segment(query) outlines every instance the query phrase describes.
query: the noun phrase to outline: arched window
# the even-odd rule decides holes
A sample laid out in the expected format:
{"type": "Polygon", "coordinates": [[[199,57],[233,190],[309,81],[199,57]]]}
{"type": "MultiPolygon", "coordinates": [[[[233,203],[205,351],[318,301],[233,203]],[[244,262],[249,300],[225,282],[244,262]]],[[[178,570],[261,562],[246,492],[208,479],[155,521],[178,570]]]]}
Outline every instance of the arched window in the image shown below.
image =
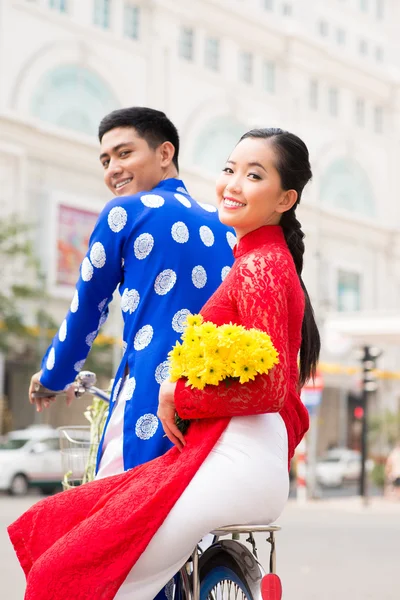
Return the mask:
{"type": "Polygon", "coordinates": [[[96,73],[86,68],[74,65],[63,65],[46,73],[38,85],[32,99],[31,108],[32,114],[44,121],[63,127],[96,136],[100,120],[109,112],[119,107],[118,103],[112,92],[96,73]]]}
{"type": "Polygon", "coordinates": [[[222,169],[230,153],[242,135],[246,132],[247,128],[228,116],[214,119],[208,123],[201,133],[196,141],[193,154],[193,161],[195,165],[203,168],[212,173],[217,173],[222,169]]]}
{"type": "Polygon", "coordinates": [[[359,214],[368,217],[372,217],[376,215],[376,209],[372,189],[364,170],[354,161],[350,159],[336,159],[325,171],[321,179],[320,195],[321,203],[326,206],[359,214]]]}

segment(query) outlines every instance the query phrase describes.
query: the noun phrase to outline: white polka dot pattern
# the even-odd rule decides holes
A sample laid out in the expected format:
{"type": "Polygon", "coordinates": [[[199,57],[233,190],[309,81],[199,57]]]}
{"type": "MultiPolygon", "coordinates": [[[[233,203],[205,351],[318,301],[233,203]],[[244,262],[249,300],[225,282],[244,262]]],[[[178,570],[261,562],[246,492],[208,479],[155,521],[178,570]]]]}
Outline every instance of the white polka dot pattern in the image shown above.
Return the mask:
{"type": "Polygon", "coordinates": [[[86,282],[90,280],[92,278],[94,270],[92,265],[88,257],[85,257],[82,263],[81,268],[81,274],[82,280],[86,282]]]}
{"type": "Polygon", "coordinates": [[[54,367],[55,361],[55,352],[54,348],[51,348],[47,358],[46,364],[46,368],[51,371],[54,367]]]}
{"type": "Polygon", "coordinates": [[[86,359],[82,359],[74,364],[74,370],[79,373],[82,369],[84,365],[86,359]]]}
{"type": "Polygon", "coordinates": [[[228,266],[224,266],[221,272],[221,278],[223,282],[224,280],[230,271],[231,269],[232,268],[228,266]]]}
{"type": "Polygon", "coordinates": [[[149,255],[152,250],[154,246],[154,239],[152,235],[148,233],[144,233],[139,235],[137,239],[135,240],[134,245],[134,253],[137,259],[141,260],[145,258],[149,255]]]}
{"type": "Polygon", "coordinates": [[[136,351],[142,350],[147,347],[150,343],[153,337],[153,329],[151,325],[145,325],[137,332],[134,341],[134,347],[136,351]]]}
{"type": "Polygon", "coordinates": [[[237,242],[237,238],[236,237],[232,232],[228,231],[226,235],[227,241],[232,250],[233,249],[237,242]]]}
{"type": "Polygon", "coordinates": [[[189,231],[185,223],[181,222],[177,222],[175,223],[174,223],[171,230],[172,238],[178,243],[185,243],[188,241],[189,237],[189,231]]]}
{"type": "Polygon", "coordinates": [[[211,229],[207,226],[201,226],[200,229],[200,237],[205,246],[210,247],[214,244],[214,235],[211,229]]]}
{"type": "Polygon", "coordinates": [[[121,310],[124,312],[128,312],[131,314],[136,310],[139,304],[140,300],[140,296],[138,291],[134,289],[128,290],[130,289],[125,289],[122,296],[121,301],[121,310]]]}
{"type": "Polygon", "coordinates": [[[127,401],[131,400],[136,387],[136,381],[135,377],[129,377],[125,382],[123,386],[123,390],[121,396],[121,400],[126,401],[127,401]]]}
{"type": "Polygon", "coordinates": [[[183,333],[185,328],[186,324],[187,317],[191,314],[190,310],[186,309],[182,309],[175,313],[175,314],[172,321],[172,326],[173,330],[179,333],[183,333]]]}
{"type": "Polygon", "coordinates": [[[112,402],[115,402],[117,399],[121,386],[122,382],[122,378],[119,378],[119,379],[114,388],[114,389],[112,397],[112,402]]]}
{"type": "Polygon", "coordinates": [[[106,255],[104,247],[100,242],[95,242],[92,247],[90,251],[90,259],[93,266],[97,268],[101,268],[105,265],[106,261],[106,255]]]}
{"type": "Polygon", "coordinates": [[[97,330],[96,330],[87,335],[85,339],[86,344],[91,348],[95,339],[97,335],[97,330]]]}
{"type": "Polygon", "coordinates": [[[207,281],[207,275],[205,270],[203,266],[197,265],[192,271],[192,281],[196,288],[200,289],[204,287],[206,285],[207,281]]]}
{"type": "Polygon", "coordinates": [[[144,205],[149,208],[158,208],[164,205],[165,200],[162,196],[154,194],[148,194],[141,196],[141,200],[144,205]]]}
{"type": "Polygon", "coordinates": [[[143,440],[147,440],[154,436],[157,430],[159,423],[158,418],[153,414],[147,413],[139,418],[136,423],[135,432],[138,438],[143,440]]]}
{"type": "Polygon", "coordinates": [[[206,203],[198,202],[198,203],[202,208],[208,212],[217,212],[217,207],[213,205],[206,203]]]}
{"type": "Polygon", "coordinates": [[[76,313],[79,307],[79,297],[78,292],[76,289],[71,303],[70,309],[72,313],[76,313]]]}
{"type": "Polygon", "coordinates": [[[67,336],[67,322],[68,321],[64,320],[61,325],[58,334],[59,340],[62,342],[64,342],[67,336]]]}
{"type": "Polygon", "coordinates": [[[122,343],[122,348],[123,354],[125,354],[127,347],[127,343],[128,342],[124,341],[122,343]]]}
{"type": "Polygon", "coordinates": [[[102,327],[107,320],[108,316],[108,314],[107,312],[103,312],[101,316],[99,321],[98,330],[102,327]]]}
{"type": "Polygon", "coordinates": [[[166,295],[174,286],[176,282],[177,278],[176,273],[170,269],[166,269],[159,274],[156,279],[154,285],[155,292],[159,295],[166,295]]]}
{"type": "Polygon", "coordinates": [[[108,298],[106,298],[100,302],[98,306],[98,310],[101,312],[102,312],[107,302],[108,298]]]}
{"type": "Polygon", "coordinates": [[[177,192],[183,193],[184,194],[188,194],[187,190],[182,186],[180,186],[176,188],[177,192]]]}
{"type": "Polygon", "coordinates": [[[116,233],[120,232],[125,226],[127,221],[127,212],[122,206],[118,206],[111,209],[108,215],[108,224],[111,230],[116,233]]]}
{"type": "Polygon", "coordinates": [[[168,360],[166,360],[158,365],[155,372],[155,378],[158,384],[162,385],[161,384],[168,379],[169,375],[170,368],[170,364],[168,360]]]}
{"type": "Polygon", "coordinates": [[[192,208],[190,207],[192,206],[190,200],[181,194],[177,193],[173,195],[181,204],[188,208],[192,208]]]}

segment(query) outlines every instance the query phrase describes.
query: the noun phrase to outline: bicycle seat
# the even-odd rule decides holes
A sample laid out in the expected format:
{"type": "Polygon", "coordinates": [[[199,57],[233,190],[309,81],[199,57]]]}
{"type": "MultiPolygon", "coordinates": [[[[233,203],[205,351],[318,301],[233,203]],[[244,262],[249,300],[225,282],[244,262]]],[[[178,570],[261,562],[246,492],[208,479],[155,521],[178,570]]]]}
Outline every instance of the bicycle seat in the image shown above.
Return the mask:
{"type": "Polygon", "coordinates": [[[281,530],[281,527],[276,525],[266,525],[260,524],[258,525],[230,525],[221,527],[216,529],[211,532],[214,535],[219,536],[240,533],[276,532],[281,530]]]}

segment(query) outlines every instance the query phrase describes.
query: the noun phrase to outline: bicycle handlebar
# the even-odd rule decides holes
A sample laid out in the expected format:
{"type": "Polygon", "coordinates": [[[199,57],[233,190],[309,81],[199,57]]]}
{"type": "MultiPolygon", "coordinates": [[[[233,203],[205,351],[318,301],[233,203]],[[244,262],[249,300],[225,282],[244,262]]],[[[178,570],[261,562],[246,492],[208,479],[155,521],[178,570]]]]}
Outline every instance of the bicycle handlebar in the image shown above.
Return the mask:
{"type": "MultiPolygon", "coordinates": [[[[77,376],[74,383],[71,385],[75,385],[74,393],[77,398],[81,397],[87,392],[92,394],[103,400],[110,402],[110,395],[95,386],[97,378],[95,373],[88,371],[81,371],[77,376]]],[[[31,394],[33,398],[47,398],[56,396],[64,393],[64,390],[56,391],[51,390],[41,385],[40,388],[31,394]]]]}

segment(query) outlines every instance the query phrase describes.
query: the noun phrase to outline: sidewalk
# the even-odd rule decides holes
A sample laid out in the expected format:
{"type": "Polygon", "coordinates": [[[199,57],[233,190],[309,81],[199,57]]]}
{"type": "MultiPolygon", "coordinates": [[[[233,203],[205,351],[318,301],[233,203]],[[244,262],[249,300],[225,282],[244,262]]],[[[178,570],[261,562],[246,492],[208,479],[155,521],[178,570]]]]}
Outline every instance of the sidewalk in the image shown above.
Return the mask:
{"type": "Polygon", "coordinates": [[[309,510],[329,509],[353,513],[395,514],[400,515],[400,502],[387,499],[381,496],[368,498],[366,505],[359,496],[350,496],[352,497],[322,499],[316,500],[308,500],[302,503],[293,498],[289,499],[288,504],[294,507],[294,505],[300,509],[309,510]]]}

